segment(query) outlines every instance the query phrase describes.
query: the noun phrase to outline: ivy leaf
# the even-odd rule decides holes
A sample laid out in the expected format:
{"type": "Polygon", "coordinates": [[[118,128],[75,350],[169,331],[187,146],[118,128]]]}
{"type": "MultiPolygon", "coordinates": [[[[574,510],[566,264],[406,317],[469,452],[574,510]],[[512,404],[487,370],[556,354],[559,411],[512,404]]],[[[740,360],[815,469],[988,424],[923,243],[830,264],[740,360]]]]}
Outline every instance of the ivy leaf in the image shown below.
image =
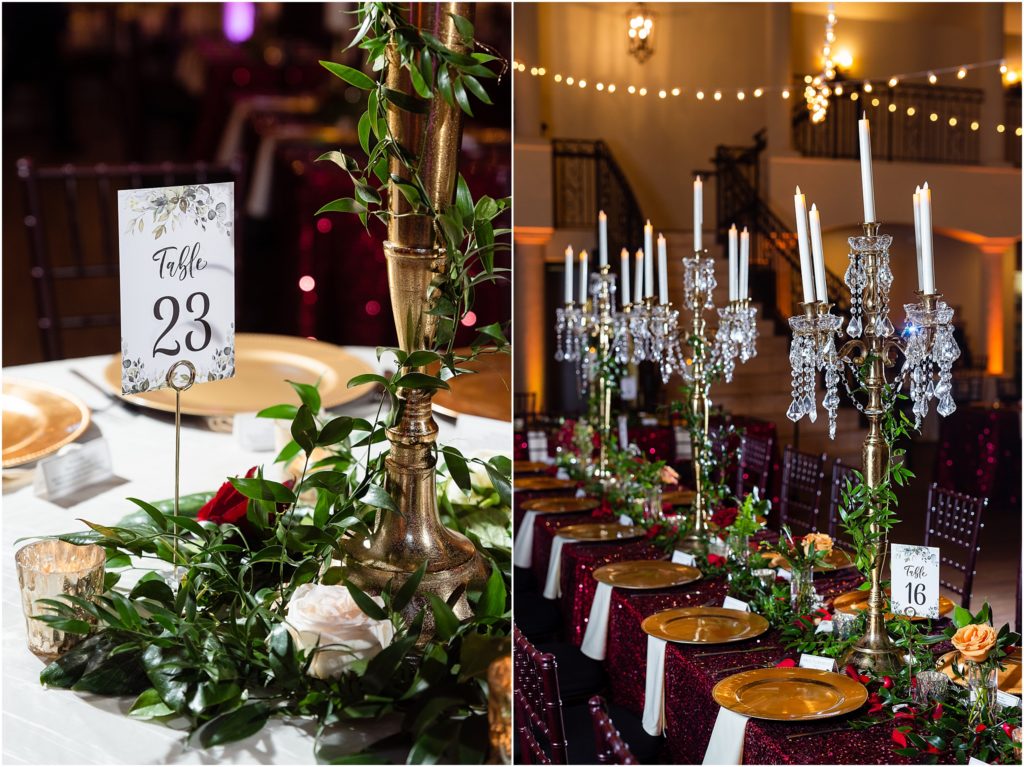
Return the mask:
{"type": "Polygon", "coordinates": [[[354,86],[363,90],[371,90],[375,88],[375,82],[365,74],[359,70],[337,63],[320,60],[319,62],[323,67],[336,76],[354,86]]]}
{"type": "Polygon", "coordinates": [[[441,640],[446,642],[452,638],[458,630],[460,625],[460,621],[449,606],[434,593],[428,593],[428,597],[433,613],[436,633],[441,640]]]}
{"type": "Polygon", "coordinates": [[[295,502],[295,496],[293,491],[282,484],[259,477],[246,478],[229,478],[229,482],[234,486],[237,491],[247,498],[255,500],[269,501],[290,504],[295,502]]]}
{"type": "Polygon", "coordinates": [[[403,363],[402,367],[413,368],[418,368],[423,367],[439,359],[439,353],[427,350],[418,350],[409,355],[403,363]]]}
{"type": "Polygon", "coordinates": [[[360,170],[358,162],[350,156],[342,152],[336,150],[332,150],[322,154],[316,158],[316,162],[327,161],[332,162],[344,170],[351,176],[358,174],[360,170]]]}
{"type": "Polygon", "coordinates": [[[456,193],[456,208],[463,221],[464,225],[469,225],[473,219],[474,213],[474,206],[470,190],[463,176],[459,174],[458,179],[456,193]]]}
{"type": "Polygon", "coordinates": [[[348,416],[341,416],[330,421],[322,428],[315,444],[322,446],[328,446],[338,444],[348,437],[352,430],[354,425],[353,419],[348,416]]]}
{"type": "Polygon", "coordinates": [[[413,87],[417,94],[424,99],[430,99],[433,95],[430,90],[422,73],[418,67],[414,65],[406,68],[410,75],[413,87]]]}
{"type": "Polygon", "coordinates": [[[289,404],[281,404],[263,409],[257,413],[257,417],[275,419],[292,420],[295,416],[299,407],[289,404]]]}
{"type": "Polygon", "coordinates": [[[414,573],[410,575],[397,592],[392,599],[391,608],[394,612],[399,612],[409,604],[415,594],[416,590],[425,574],[428,561],[424,560],[414,573]]]}
{"type": "Polygon", "coordinates": [[[429,110],[429,103],[420,100],[400,91],[384,87],[382,93],[385,99],[396,106],[401,110],[416,114],[426,114],[429,110]]]}
{"type": "Polygon", "coordinates": [[[351,198],[341,198],[325,204],[313,215],[318,215],[329,212],[356,213],[364,213],[367,209],[363,204],[351,198]]]}
{"type": "Polygon", "coordinates": [[[161,700],[158,690],[154,688],[149,688],[140,694],[128,711],[128,716],[136,719],[147,720],[157,717],[170,715],[175,712],[161,700]]]}
{"type": "Polygon", "coordinates": [[[455,98],[462,110],[472,118],[473,114],[472,109],[464,86],[462,76],[452,81],[455,98]]]}
{"type": "Polygon", "coordinates": [[[382,375],[371,373],[367,373],[356,376],[349,380],[347,384],[347,388],[355,388],[355,387],[370,383],[379,383],[386,386],[388,383],[388,379],[382,375]]]}
{"type": "Polygon", "coordinates": [[[301,449],[297,442],[290,440],[281,450],[274,460],[275,463],[281,463],[291,461],[299,453],[301,449]]]}
{"type": "Polygon", "coordinates": [[[478,80],[471,75],[465,74],[461,78],[470,92],[483,103],[490,105],[493,103],[486,91],[478,80]]]}
{"type": "Polygon", "coordinates": [[[318,432],[312,410],[304,403],[299,409],[297,414],[291,425],[291,433],[293,438],[307,455],[311,454],[318,441],[318,432]]]}
{"type": "Polygon", "coordinates": [[[507,591],[504,580],[498,567],[492,566],[491,573],[476,605],[474,613],[478,617],[500,617],[506,612],[507,591]]]}
{"type": "Polygon", "coordinates": [[[358,122],[357,131],[359,143],[364,153],[370,155],[369,138],[370,138],[371,126],[370,112],[368,111],[363,113],[358,122]]]}
{"type": "Polygon", "coordinates": [[[449,13],[452,19],[460,36],[461,36],[465,45],[469,46],[473,43],[474,25],[466,18],[453,13],[449,13]]]}
{"type": "Polygon", "coordinates": [[[288,380],[288,382],[299,396],[302,403],[310,409],[314,414],[319,412],[321,408],[321,398],[317,387],[309,384],[288,380]]]}
{"type": "Polygon", "coordinates": [[[442,450],[446,467],[458,487],[465,492],[469,492],[472,488],[471,479],[466,460],[458,450],[452,447],[444,447],[442,450]]]}
{"type": "Polygon", "coordinates": [[[450,386],[438,377],[418,372],[412,372],[401,376],[395,383],[395,387],[400,388],[433,389],[442,389],[449,390],[450,386]]]}
{"type": "Polygon", "coordinates": [[[380,486],[372,484],[367,487],[366,493],[359,499],[364,503],[372,507],[385,509],[397,513],[398,509],[390,494],[380,486]]]}
{"type": "Polygon", "coordinates": [[[490,478],[493,485],[498,492],[501,500],[503,504],[510,506],[512,501],[512,494],[510,480],[500,472],[490,463],[486,463],[485,468],[490,478]]]}
{"type": "Polygon", "coordinates": [[[160,531],[167,531],[167,520],[163,513],[151,504],[140,499],[129,497],[128,500],[140,507],[150,518],[155,524],[160,531]]]}
{"type": "Polygon", "coordinates": [[[345,585],[353,599],[362,612],[370,618],[374,620],[387,620],[388,616],[387,611],[368,595],[347,579],[345,585]]]}
{"type": "Polygon", "coordinates": [[[257,702],[248,704],[240,708],[211,720],[200,732],[200,741],[203,747],[207,748],[244,739],[258,732],[266,723],[270,714],[270,709],[263,703],[257,702]]]}

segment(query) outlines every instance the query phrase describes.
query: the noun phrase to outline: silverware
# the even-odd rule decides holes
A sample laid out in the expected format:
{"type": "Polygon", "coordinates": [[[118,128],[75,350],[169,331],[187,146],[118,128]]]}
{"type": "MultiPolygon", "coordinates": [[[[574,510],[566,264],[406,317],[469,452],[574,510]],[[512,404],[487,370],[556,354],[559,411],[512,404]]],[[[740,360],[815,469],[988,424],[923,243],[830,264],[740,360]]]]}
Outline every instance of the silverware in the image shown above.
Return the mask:
{"type": "MultiPolygon", "coordinates": [[[[843,725],[825,729],[821,729],[791,734],[785,737],[790,740],[816,735],[819,735],[847,731],[854,732],[855,730],[847,725],[843,725]]],[[[882,720],[862,729],[868,729],[875,726],[886,720],[882,720]]]]}
{"type": "Polygon", "coordinates": [[[777,661],[771,661],[773,662],[764,663],[746,664],[717,670],[713,672],[713,675],[718,675],[729,672],[747,670],[761,668],[770,668],[774,666],[777,661]]]}
{"type": "Polygon", "coordinates": [[[109,400],[109,404],[101,408],[91,408],[93,412],[103,412],[114,405],[128,406],[126,402],[93,380],[79,369],[73,368],[69,372],[78,378],[109,400]]]}
{"type": "Polygon", "coordinates": [[[743,649],[735,649],[698,653],[692,657],[701,658],[732,654],[736,654],[751,653],[769,651],[776,651],[780,649],[777,645],[769,645],[743,649]]]}

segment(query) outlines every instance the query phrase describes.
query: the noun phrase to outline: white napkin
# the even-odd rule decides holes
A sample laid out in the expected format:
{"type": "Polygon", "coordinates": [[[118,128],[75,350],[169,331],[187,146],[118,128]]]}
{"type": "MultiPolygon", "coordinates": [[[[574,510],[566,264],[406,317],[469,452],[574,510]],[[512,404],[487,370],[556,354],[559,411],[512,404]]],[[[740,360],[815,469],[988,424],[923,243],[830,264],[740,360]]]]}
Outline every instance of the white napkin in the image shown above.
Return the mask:
{"type": "Polygon", "coordinates": [[[538,512],[534,511],[528,511],[524,514],[514,541],[513,550],[513,562],[516,567],[529,568],[532,563],[532,552],[535,522],[538,512]]]}
{"type": "Polygon", "coordinates": [[[748,717],[739,714],[722,707],[719,711],[702,764],[737,765],[742,764],[745,733],[748,717]]]}
{"type": "Polygon", "coordinates": [[[612,586],[606,583],[599,582],[592,603],[588,623],[581,647],[582,653],[596,660],[604,660],[605,658],[612,586]]]}
{"type": "Polygon", "coordinates": [[[556,599],[561,596],[560,575],[560,563],[562,547],[566,542],[573,542],[568,538],[556,535],[552,543],[547,574],[543,596],[548,599],[556,599]]]}
{"type": "Polygon", "coordinates": [[[664,697],[665,659],[667,641],[648,635],[647,658],[643,720],[644,731],[653,736],[660,736],[663,732],[665,724],[664,697]]]}

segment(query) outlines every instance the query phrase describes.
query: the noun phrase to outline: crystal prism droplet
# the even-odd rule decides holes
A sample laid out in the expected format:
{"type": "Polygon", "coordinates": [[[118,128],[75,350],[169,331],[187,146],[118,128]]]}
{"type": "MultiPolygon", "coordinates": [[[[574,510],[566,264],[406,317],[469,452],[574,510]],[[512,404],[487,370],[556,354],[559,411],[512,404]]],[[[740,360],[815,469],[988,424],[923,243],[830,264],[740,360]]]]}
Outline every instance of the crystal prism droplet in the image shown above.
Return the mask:
{"type": "Polygon", "coordinates": [[[847,332],[850,337],[855,338],[860,337],[862,330],[862,323],[859,315],[854,315],[850,320],[847,327],[847,332]]]}
{"type": "Polygon", "coordinates": [[[803,414],[800,411],[797,404],[796,400],[793,400],[787,410],[786,414],[789,419],[794,422],[799,421],[803,414]]]}
{"type": "Polygon", "coordinates": [[[955,403],[951,397],[947,396],[941,399],[938,405],[937,409],[940,415],[947,417],[957,410],[955,403]]]}

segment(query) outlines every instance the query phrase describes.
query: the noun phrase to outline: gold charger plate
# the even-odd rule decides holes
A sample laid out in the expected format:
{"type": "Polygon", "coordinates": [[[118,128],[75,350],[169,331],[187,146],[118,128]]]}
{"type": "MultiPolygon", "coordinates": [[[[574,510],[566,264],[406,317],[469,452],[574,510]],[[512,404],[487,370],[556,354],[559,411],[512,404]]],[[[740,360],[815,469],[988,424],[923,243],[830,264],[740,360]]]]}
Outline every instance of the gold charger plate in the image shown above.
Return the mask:
{"type": "MultiPolygon", "coordinates": [[[[510,422],[512,418],[511,375],[511,354],[484,354],[472,362],[461,363],[458,367],[476,371],[472,374],[463,374],[449,380],[450,390],[437,389],[432,402],[434,410],[449,415],[470,415],[510,422]]],[[[427,371],[436,376],[441,363],[430,365],[427,371]]],[[[457,349],[456,353],[468,354],[469,349],[457,349]]]]}
{"type": "Polygon", "coordinates": [[[522,460],[513,461],[513,471],[516,475],[520,473],[527,474],[531,474],[542,473],[548,470],[549,466],[547,463],[522,460]]]}
{"type": "Polygon", "coordinates": [[[662,503],[668,503],[674,506],[687,505],[692,505],[696,497],[695,491],[691,490],[680,490],[663,493],[662,498],[662,503]]]}
{"type": "Polygon", "coordinates": [[[31,462],[53,453],[75,440],[85,432],[90,423],[90,412],[87,406],[73,394],[38,382],[5,378],[2,387],[2,467],[6,469],[31,462]]]}
{"type": "Polygon", "coordinates": [[[546,476],[540,476],[536,477],[514,478],[514,489],[522,491],[541,491],[575,489],[577,483],[572,480],[546,476]]]}
{"type": "Polygon", "coordinates": [[[557,535],[579,541],[625,540],[639,537],[643,532],[640,527],[623,525],[616,523],[581,523],[564,526],[555,531],[557,535]]]}
{"type": "Polygon", "coordinates": [[[644,620],[641,627],[646,634],[669,641],[686,644],[711,644],[735,642],[754,638],[766,632],[769,627],[768,620],[754,613],[719,607],[692,607],[688,608],[676,608],[653,614],[644,620]]]}
{"type": "MultiPolygon", "coordinates": [[[[855,562],[845,550],[839,549],[833,549],[825,558],[825,563],[831,566],[817,565],[814,569],[814,573],[828,572],[832,572],[851,568],[855,566],[855,562]]],[[[778,565],[784,569],[790,570],[791,568],[788,562],[782,562],[778,565]]],[[[762,556],[768,558],[772,556],[773,552],[763,552],[762,556]]]]}
{"type": "Polygon", "coordinates": [[[864,686],[844,675],[815,669],[793,668],[764,668],[739,673],[722,680],[713,689],[712,694],[715,701],[724,708],[748,717],[778,721],[810,721],[839,716],[855,711],[865,703],[869,694],[864,686]]]}
{"type": "MultiPolygon", "coordinates": [[[[1006,668],[998,672],[998,690],[1020,696],[1022,691],[1022,684],[1021,653],[1017,652],[1004,661],[1006,668]]],[[[958,675],[955,661],[959,653],[955,649],[939,657],[936,662],[936,669],[944,674],[954,682],[962,686],[967,686],[967,680],[962,674],[958,675]]]]}
{"type": "MultiPolygon", "coordinates": [[[[234,378],[205,383],[189,390],[181,399],[183,414],[199,416],[220,416],[257,411],[282,402],[298,404],[300,399],[286,380],[319,385],[323,407],[330,408],[358,399],[373,387],[369,384],[347,389],[347,383],[354,376],[375,372],[368,364],[337,346],[304,338],[277,335],[240,333],[236,335],[235,363],[236,371],[234,378]]],[[[167,389],[127,396],[121,395],[121,356],[116,354],[111,360],[104,372],[105,381],[112,391],[133,404],[166,412],[175,412],[175,391],[167,389]]]]}
{"type": "Polygon", "coordinates": [[[703,575],[697,568],[662,560],[632,560],[612,563],[596,569],[592,576],[598,581],[614,587],[628,589],[659,589],[683,585],[699,580],[703,575]]]}
{"type": "MultiPolygon", "coordinates": [[[[847,614],[856,615],[867,610],[870,591],[866,590],[851,590],[836,597],[833,603],[833,610],[847,614]]],[[[939,595],[939,616],[944,616],[953,610],[954,604],[945,596],[939,595]]],[[[891,613],[886,613],[885,620],[892,620],[895,616],[891,613]]],[[[913,617],[909,619],[915,621],[925,620],[925,617],[913,617]]],[[[891,595],[891,591],[887,588],[886,593],[887,597],[891,595]]]]}
{"type": "Polygon", "coordinates": [[[539,498],[528,500],[522,504],[522,509],[526,511],[534,511],[546,514],[573,513],[578,513],[596,509],[600,504],[595,498],[556,497],[553,498],[539,498]]]}

